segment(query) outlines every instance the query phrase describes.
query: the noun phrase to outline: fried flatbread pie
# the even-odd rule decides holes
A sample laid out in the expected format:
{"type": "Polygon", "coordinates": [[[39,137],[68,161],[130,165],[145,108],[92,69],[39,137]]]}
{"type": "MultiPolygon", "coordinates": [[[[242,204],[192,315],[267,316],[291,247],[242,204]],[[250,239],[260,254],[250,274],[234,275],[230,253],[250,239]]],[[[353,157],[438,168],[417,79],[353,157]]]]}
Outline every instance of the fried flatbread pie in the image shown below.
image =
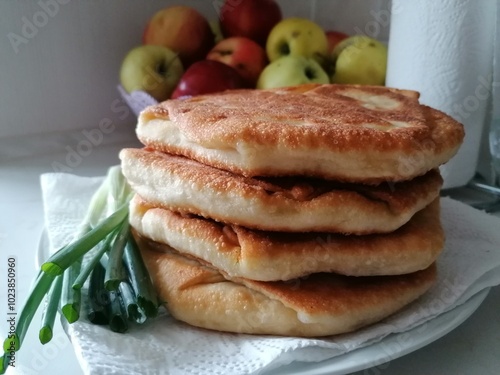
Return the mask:
{"type": "Polygon", "coordinates": [[[341,276],[333,273],[317,273],[304,278],[287,281],[269,282],[256,281],[242,278],[231,278],[221,272],[198,261],[169,251],[167,246],[151,241],[136,234],[136,238],[148,269],[161,300],[167,305],[170,313],[176,318],[194,326],[228,332],[312,337],[333,335],[352,331],[381,320],[404,307],[426,292],[434,283],[436,276],[436,268],[435,263],[424,270],[405,275],[360,277],[341,276]]]}
{"type": "Polygon", "coordinates": [[[360,236],[329,233],[286,233],[257,231],[231,224],[224,224],[192,215],[184,215],[151,205],[136,195],[131,202],[129,220],[132,227],[142,236],[166,245],[184,255],[195,257],[231,276],[263,281],[288,280],[320,272],[334,272],[340,274],[357,276],[393,275],[411,273],[427,268],[434,262],[443,249],[444,243],[444,236],[440,221],[438,199],[416,214],[406,225],[391,233],[360,236]]]}
{"type": "Polygon", "coordinates": [[[137,137],[147,146],[157,150],[185,156],[203,163],[249,177],[261,176],[306,175],[321,178],[374,184],[384,181],[408,180],[424,174],[446,162],[456,153],[464,137],[463,126],[448,115],[419,103],[418,92],[373,86],[343,85],[306,85],[268,90],[231,90],[218,94],[197,96],[189,99],[169,100],[146,109],[138,116],[137,137]]]}
{"type": "Polygon", "coordinates": [[[363,234],[391,232],[408,222],[413,215],[437,198],[442,184],[442,178],[436,169],[410,181],[395,183],[384,183],[374,186],[300,177],[270,178],[249,178],[202,164],[187,158],[145,149],[125,149],[120,152],[123,173],[134,190],[149,203],[181,213],[190,213],[220,221],[260,230],[295,232],[333,232],[363,234]]]}

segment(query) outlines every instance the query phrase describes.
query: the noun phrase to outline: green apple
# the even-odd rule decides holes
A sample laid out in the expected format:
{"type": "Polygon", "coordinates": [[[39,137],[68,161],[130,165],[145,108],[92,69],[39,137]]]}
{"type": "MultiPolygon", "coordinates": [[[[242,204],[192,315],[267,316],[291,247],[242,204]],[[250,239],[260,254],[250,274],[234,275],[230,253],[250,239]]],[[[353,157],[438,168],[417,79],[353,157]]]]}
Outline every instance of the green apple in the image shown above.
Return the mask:
{"type": "Polygon", "coordinates": [[[351,84],[384,85],[385,81],[387,64],[387,47],[375,39],[366,36],[358,35],[343,40],[335,47],[332,53],[332,59],[335,63],[334,71],[331,77],[332,83],[351,84]]]}
{"type": "Polygon", "coordinates": [[[158,101],[162,101],[168,99],[174,90],[184,71],[182,64],[177,53],[165,47],[150,45],[144,45],[132,49],[125,57],[122,63],[120,73],[120,80],[123,87],[129,93],[137,90],[146,92],[158,101]]]}
{"type": "Polygon", "coordinates": [[[325,84],[329,83],[329,77],[318,63],[313,58],[309,58],[302,56],[294,56],[290,55],[278,59],[269,64],[260,74],[257,84],[257,89],[265,89],[289,86],[293,86],[302,84],[313,83],[325,84]]]}
{"type": "Polygon", "coordinates": [[[269,34],[266,45],[266,51],[270,61],[274,61],[281,57],[290,55],[295,56],[301,56],[314,59],[323,66],[327,60],[328,50],[328,41],[324,31],[319,25],[307,19],[299,18],[287,18],[276,24],[269,34]]]}

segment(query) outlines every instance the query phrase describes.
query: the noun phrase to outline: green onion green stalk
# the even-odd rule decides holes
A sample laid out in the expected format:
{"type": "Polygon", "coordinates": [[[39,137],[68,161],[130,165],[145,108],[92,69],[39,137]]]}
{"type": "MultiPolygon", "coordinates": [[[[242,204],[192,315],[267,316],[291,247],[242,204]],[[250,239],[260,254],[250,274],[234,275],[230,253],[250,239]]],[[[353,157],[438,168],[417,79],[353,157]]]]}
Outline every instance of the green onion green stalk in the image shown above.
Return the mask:
{"type": "Polygon", "coordinates": [[[123,267],[123,255],[126,241],[127,241],[129,230],[128,220],[126,218],[122,223],[119,231],[108,253],[108,262],[106,270],[105,280],[104,284],[106,289],[109,291],[117,291],[120,283],[125,281],[127,276],[123,267]]]}
{"type": "Polygon", "coordinates": [[[133,236],[129,234],[129,238],[125,247],[125,255],[124,253],[125,264],[129,274],[132,287],[137,298],[137,302],[139,306],[145,313],[148,318],[157,317],[159,302],[150,277],[133,236]]]}
{"type": "Polygon", "coordinates": [[[45,344],[51,340],[53,336],[53,328],[59,305],[59,301],[61,297],[62,283],[62,276],[57,276],[52,283],[48,293],[46,297],[46,302],[44,311],[42,315],[42,324],[39,333],[39,339],[42,344],[45,344]]]}
{"type": "Polygon", "coordinates": [[[92,271],[90,277],[88,293],[88,307],[87,316],[88,320],[97,325],[107,325],[109,321],[108,309],[109,311],[109,296],[104,287],[105,269],[101,262],[98,262],[92,271]]]}
{"type": "Polygon", "coordinates": [[[81,289],[74,289],[73,285],[80,271],[81,267],[81,261],[77,261],[74,263],[64,271],[62,284],[61,303],[61,310],[63,315],[69,323],[73,323],[77,321],[80,315],[81,297],[81,289]]]}
{"type": "Polygon", "coordinates": [[[124,304],[120,296],[119,292],[112,291],[108,291],[109,295],[110,302],[109,317],[109,325],[110,329],[114,332],[124,333],[128,330],[127,315],[124,304]]]}
{"type": "Polygon", "coordinates": [[[118,232],[118,227],[112,233],[108,234],[104,241],[100,245],[97,251],[91,257],[89,261],[82,269],[80,273],[77,277],[72,287],[75,289],[81,289],[91,273],[94,270],[104,254],[109,251],[118,232]]]}

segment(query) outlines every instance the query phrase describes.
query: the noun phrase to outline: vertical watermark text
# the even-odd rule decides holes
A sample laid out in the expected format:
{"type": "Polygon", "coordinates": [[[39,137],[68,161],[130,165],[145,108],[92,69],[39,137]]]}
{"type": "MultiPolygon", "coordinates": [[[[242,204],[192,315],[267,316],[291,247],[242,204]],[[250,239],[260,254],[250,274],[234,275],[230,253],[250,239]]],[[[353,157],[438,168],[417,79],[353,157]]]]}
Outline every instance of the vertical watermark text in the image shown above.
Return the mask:
{"type": "Polygon", "coordinates": [[[8,330],[6,345],[4,349],[8,355],[8,365],[15,368],[15,360],[16,342],[15,338],[16,322],[17,313],[16,304],[16,294],[17,290],[16,283],[17,279],[16,274],[17,260],[15,256],[9,256],[7,259],[7,276],[6,280],[7,284],[6,319],[8,330]]]}

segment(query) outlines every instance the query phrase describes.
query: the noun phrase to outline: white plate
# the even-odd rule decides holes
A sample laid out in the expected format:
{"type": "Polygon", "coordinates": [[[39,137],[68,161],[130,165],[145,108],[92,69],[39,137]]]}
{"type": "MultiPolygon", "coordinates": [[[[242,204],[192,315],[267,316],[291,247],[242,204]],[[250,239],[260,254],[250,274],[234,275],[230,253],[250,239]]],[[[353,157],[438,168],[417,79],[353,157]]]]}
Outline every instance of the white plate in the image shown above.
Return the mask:
{"type": "Polygon", "coordinates": [[[478,293],[463,304],[413,329],[397,334],[391,334],[375,344],[358,349],[322,362],[316,363],[295,362],[272,372],[273,375],[342,375],[380,365],[417,350],[444,336],[462,323],[477,309],[487,296],[490,289],[487,288],[478,293]]]}
{"type": "MultiPolygon", "coordinates": [[[[396,334],[392,334],[373,344],[321,362],[294,362],[264,374],[275,375],[341,375],[381,365],[395,359],[419,349],[444,336],[462,323],[479,307],[486,297],[490,289],[488,288],[481,291],[464,303],[449,311],[410,330],[396,334]]],[[[38,268],[49,257],[49,241],[45,230],[40,238],[36,261],[38,268]]]]}

